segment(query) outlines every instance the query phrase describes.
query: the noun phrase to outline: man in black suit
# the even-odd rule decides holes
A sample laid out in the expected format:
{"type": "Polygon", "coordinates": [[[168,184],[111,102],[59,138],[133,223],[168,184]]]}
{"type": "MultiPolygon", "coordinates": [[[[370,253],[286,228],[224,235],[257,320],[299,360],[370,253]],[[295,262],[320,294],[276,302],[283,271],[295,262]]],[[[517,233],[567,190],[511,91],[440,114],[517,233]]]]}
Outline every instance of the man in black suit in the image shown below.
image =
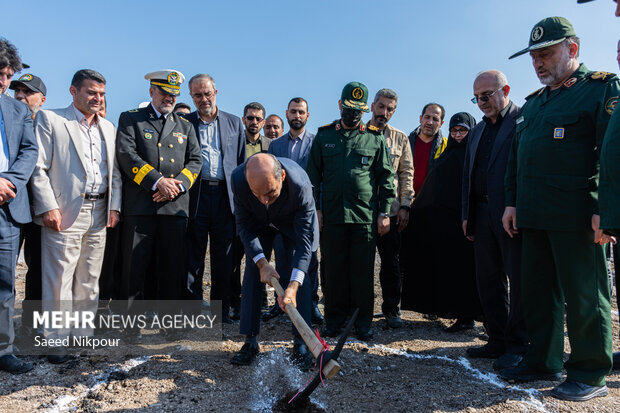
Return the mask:
{"type": "Polygon", "coordinates": [[[200,144],[202,156],[202,168],[196,183],[190,191],[190,218],[188,230],[188,255],[187,286],[191,298],[201,300],[203,296],[202,289],[205,257],[207,245],[210,239],[211,273],[211,289],[210,300],[222,300],[222,321],[231,323],[229,312],[232,303],[232,318],[239,319],[239,299],[231,303],[231,287],[233,270],[234,210],[230,181],[233,170],[245,161],[245,135],[242,123],[238,117],[220,110],[216,105],[217,90],[214,79],[208,74],[197,74],[190,79],[189,84],[190,93],[197,110],[185,116],[193,125],[200,144]]]}
{"type": "MultiPolygon", "coordinates": [[[[256,339],[260,328],[261,287],[260,282],[269,283],[272,277],[278,278],[286,289],[283,297],[278,297],[279,304],[283,309],[286,304],[293,303],[309,326],[311,322],[311,281],[307,275],[313,253],[318,249],[319,231],[311,183],[305,171],[291,159],[277,158],[270,154],[259,153],[249,158],[245,165],[235,169],[232,178],[232,188],[234,196],[237,230],[245,248],[246,264],[242,290],[242,304],[240,333],[246,336],[245,343],[232,359],[231,364],[242,365],[250,364],[259,351],[256,339]],[[269,262],[275,234],[282,234],[285,253],[283,259],[286,263],[284,271],[280,275],[269,262]]],[[[312,355],[294,327],[294,342],[293,361],[303,370],[308,370],[312,362],[312,355]]]]}
{"type": "Polygon", "coordinates": [[[468,356],[476,358],[498,358],[493,365],[496,370],[516,366],[521,360],[528,341],[521,306],[520,264],[521,252],[521,236],[510,238],[503,230],[501,218],[504,210],[504,174],[520,108],[507,98],[510,90],[504,73],[494,70],[489,70],[479,74],[475,80],[473,100],[484,114],[483,120],[470,131],[464,166],[462,206],[463,232],[474,244],[477,283],[489,340],[484,346],[467,349],[468,356]]]}

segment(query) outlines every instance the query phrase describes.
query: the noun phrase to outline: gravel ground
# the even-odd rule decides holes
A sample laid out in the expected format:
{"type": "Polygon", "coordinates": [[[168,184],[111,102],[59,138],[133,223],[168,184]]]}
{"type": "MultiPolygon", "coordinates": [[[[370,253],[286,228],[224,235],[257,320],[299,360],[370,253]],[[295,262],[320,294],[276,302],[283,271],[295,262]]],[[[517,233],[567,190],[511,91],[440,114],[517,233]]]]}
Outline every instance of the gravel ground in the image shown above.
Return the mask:
{"type": "MultiPolygon", "coordinates": [[[[190,344],[181,348],[168,347],[166,354],[147,357],[83,356],[64,365],[51,365],[45,359],[34,356],[25,357],[36,366],[31,372],[16,377],[0,371],[0,412],[36,411],[59,412],[69,411],[102,412],[113,411],[134,412],[205,411],[233,412],[248,411],[270,412],[283,396],[305,384],[311,378],[311,373],[303,373],[290,364],[288,357],[291,347],[290,323],[284,315],[263,324],[260,339],[262,353],[252,366],[237,367],[230,364],[229,359],[242,345],[243,339],[238,333],[238,324],[224,325],[222,341],[201,346],[201,351],[192,351],[190,344]]],[[[452,334],[443,331],[453,320],[427,321],[420,313],[404,312],[405,327],[397,330],[389,329],[382,317],[374,320],[375,339],[368,344],[349,338],[340,358],[341,373],[313,393],[311,411],[350,412],[448,412],[463,411],[506,412],[620,412],[620,373],[614,372],[608,378],[609,396],[582,403],[563,402],[550,397],[549,392],[555,383],[543,381],[518,385],[507,384],[494,373],[491,360],[470,360],[465,357],[466,347],[484,344],[483,327],[477,322],[475,330],[452,334]]],[[[617,309],[614,296],[613,321],[615,351],[620,350],[617,309]]],[[[18,300],[23,299],[24,265],[18,266],[17,289],[18,300]]],[[[381,297],[378,278],[375,285],[376,296],[381,297]]],[[[375,311],[380,312],[380,297],[375,301],[375,311]]]]}

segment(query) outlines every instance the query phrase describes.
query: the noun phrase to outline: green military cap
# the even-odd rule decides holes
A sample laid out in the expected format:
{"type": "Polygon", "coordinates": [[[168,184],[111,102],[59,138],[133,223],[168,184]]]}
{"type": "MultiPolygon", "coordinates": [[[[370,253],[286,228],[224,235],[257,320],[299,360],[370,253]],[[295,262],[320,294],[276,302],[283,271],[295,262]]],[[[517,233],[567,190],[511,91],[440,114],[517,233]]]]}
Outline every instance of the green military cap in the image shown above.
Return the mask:
{"type": "Polygon", "coordinates": [[[151,85],[156,86],[165,93],[176,96],[180,95],[180,85],[184,82],[185,78],[183,74],[179,71],[170,69],[165,69],[146,74],[144,79],[150,80],[151,85]]]}
{"type": "Polygon", "coordinates": [[[361,110],[365,112],[369,112],[369,108],[367,104],[368,96],[368,91],[367,87],[363,84],[359,82],[354,81],[347,84],[343,89],[341,96],[341,101],[343,106],[352,109],[357,110],[361,110]]]}
{"type": "Polygon", "coordinates": [[[568,20],[562,17],[548,17],[537,23],[532,30],[530,35],[529,46],[526,48],[510,56],[509,59],[519,56],[528,52],[552,46],[561,42],[565,39],[572,36],[577,36],[572,25],[568,20]]]}
{"type": "Polygon", "coordinates": [[[589,2],[594,0],[579,0],[576,2],[580,3],[584,3],[589,2]]]}

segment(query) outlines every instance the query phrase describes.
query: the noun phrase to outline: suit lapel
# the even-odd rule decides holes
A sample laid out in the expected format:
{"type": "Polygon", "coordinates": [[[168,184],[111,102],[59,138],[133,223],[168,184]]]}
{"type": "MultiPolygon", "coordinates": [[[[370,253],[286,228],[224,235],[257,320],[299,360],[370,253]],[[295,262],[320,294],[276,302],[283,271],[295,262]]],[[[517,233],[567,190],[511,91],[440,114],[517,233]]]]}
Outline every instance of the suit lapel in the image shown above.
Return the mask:
{"type": "Polygon", "coordinates": [[[87,169],[86,161],[84,157],[84,151],[81,131],[72,104],[65,111],[65,126],[67,130],[68,134],[70,138],[73,142],[79,159],[83,166],[86,171],[87,169]]]}
{"type": "Polygon", "coordinates": [[[151,104],[149,104],[147,108],[147,114],[148,112],[147,120],[155,129],[161,136],[162,134],[162,120],[158,119],[156,114],[151,104]]]}
{"type": "Polygon", "coordinates": [[[174,114],[169,114],[165,122],[162,130],[159,137],[159,141],[161,141],[167,137],[174,129],[176,125],[176,122],[174,118],[174,114]]]}
{"type": "Polygon", "coordinates": [[[471,137],[471,141],[470,146],[471,144],[470,157],[470,168],[469,173],[471,177],[471,171],[473,170],[474,164],[476,158],[477,148],[478,148],[482,133],[483,133],[486,126],[484,123],[484,120],[481,121],[482,124],[475,132],[471,137]]]}
{"type": "Polygon", "coordinates": [[[10,163],[12,157],[11,152],[13,142],[13,107],[9,103],[6,96],[2,96],[0,99],[0,108],[2,111],[3,120],[4,124],[5,138],[7,142],[8,151],[7,155],[10,163]]]}
{"type": "Polygon", "coordinates": [[[109,177],[112,177],[113,173],[115,153],[115,136],[114,129],[111,125],[107,123],[101,122],[100,124],[101,128],[100,129],[105,143],[108,167],[108,173],[109,177]]]}
{"type": "Polygon", "coordinates": [[[232,139],[224,139],[224,137],[230,136],[228,129],[228,122],[224,121],[225,118],[219,112],[217,118],[220,143],[220,146],[222,154],[222,161],[224,164],[224,158],[227,153],[232,152],[232,148],[230,147],[232,144],[232,139]]]}
{"type": "MultiPolygon", "coordinates": [[[[512,108],[509,108],[497,134],[496,138],[493,144],[489,161],[489,167],[492,165],[505,141],[510,134],[510,130],[513,128],[514,124],[512,121],[512,108]]],[[[509,104],[512,105],[512,103],[509,104]]]]}

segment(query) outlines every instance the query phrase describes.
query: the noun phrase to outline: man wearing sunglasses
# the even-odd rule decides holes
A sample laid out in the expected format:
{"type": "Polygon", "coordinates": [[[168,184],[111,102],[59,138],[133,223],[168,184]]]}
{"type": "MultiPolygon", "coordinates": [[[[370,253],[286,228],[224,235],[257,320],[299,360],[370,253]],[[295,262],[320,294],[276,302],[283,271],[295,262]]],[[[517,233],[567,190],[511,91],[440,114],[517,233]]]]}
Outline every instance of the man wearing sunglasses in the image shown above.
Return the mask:
{"type": "Polygon", "coordinates": [[[267,152],[267,151],[272,140],[260,134],[261,130],[265,124],[265,115],[266,113],[264,108],[259,102],[251,102],[245,106],[242,120],[245,127],[246,143],[246,157],[248,158],[253,155],[260,152],[267,152]]]}
{"type": "Polygon", "coordinates": [[[515,130],[517,115],[520,108],[509,99],[510,86],[505,75],[496,69],[479,73],[474,82],[472,102],[484,113],[483,120],[471,130],[465,157],[463,181],[462,214],[464,235],[474,242],[477,283],[489,341],[483,346],[466,349],[471,358],[497,358],[492,367],[498,370],[518,365],[526,349],[527,335],[521,309],[520,274],[521,240],[519,236],[509,237],[503,229],[501,220],[504,208],[504,178],[507,160],[515,130]]]}

